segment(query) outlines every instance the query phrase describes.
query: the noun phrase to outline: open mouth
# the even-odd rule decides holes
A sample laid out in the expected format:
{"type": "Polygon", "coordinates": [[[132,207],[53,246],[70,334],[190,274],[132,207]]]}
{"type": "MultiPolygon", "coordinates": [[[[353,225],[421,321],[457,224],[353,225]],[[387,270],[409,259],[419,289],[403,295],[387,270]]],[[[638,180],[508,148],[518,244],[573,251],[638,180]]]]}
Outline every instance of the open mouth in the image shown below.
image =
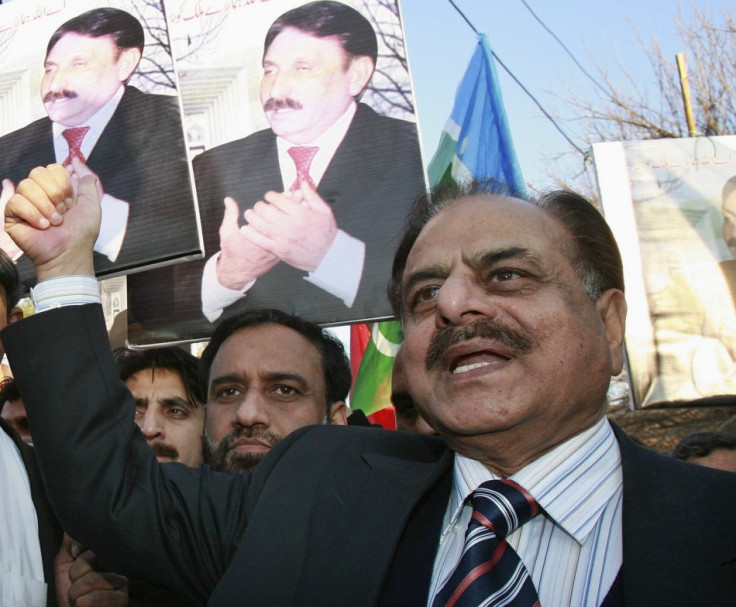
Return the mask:
{"type": "Polygon", "coordinates": [[[483,351],[481,352],[475,352],[461,356],[452,361],[450,365],[450,372],[453,374],[460,374],[469,372],[473,370],[508,361],[511,357],[492,351],[483,351]]]}

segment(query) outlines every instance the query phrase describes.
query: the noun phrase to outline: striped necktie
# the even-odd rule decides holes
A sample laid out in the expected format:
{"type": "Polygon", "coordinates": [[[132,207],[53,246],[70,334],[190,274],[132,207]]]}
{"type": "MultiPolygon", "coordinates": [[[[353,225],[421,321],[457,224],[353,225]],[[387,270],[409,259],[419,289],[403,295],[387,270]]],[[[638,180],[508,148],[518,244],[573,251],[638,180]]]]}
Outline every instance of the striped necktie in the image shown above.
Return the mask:
{"type": "Polygon", "coordinates": [[[295,164],[297,173],[296,178],[289,191],[295,191],[300,188],[301,184],[305,182],[313,189],[317,189],[310,173],[311,164],[319,149],[317,146],[294,146],[287,150],[295,164]]]}
{"type": "Polygon", "coordinates": [[[81,150],[81,143],[90,128],[88,125],[84,127],[80,127],[68,128],[62,131],[62,135],[67,141],[69,148],[69,153],[63,163],[64,168],[70,166],[74,158],[79,159],[82,163],[86,163],[86,159],[81,150]]]}
{"type": "Polygon", "coordinates": [[[463,553],[457,567],[434,599],[432,607],[483,607],[501,606],[526,607],[539,606],[539,600],[536,590],[527,570],[515,552],[504,538],[515,529],[527,522],[539,513],[538,503],[521,487],[511,480],[492,480],[484,483],[472,494],[473,513],[466,532],[463,553]]]}

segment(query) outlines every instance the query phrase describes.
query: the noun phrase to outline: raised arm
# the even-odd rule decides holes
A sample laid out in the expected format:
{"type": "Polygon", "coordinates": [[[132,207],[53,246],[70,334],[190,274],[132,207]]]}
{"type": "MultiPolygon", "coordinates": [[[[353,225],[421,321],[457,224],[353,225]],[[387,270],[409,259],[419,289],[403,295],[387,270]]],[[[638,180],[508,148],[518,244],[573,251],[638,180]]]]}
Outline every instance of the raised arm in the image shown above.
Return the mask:
{"type": "Polygon", "coordinates": [[[228,565],[247,518],[242,515],[248,479],[191,469],[180,464],[160,465],[135,424],[133,397],[119,377],[110,347],[93,272],[92,250],[100,220],[98,192],[93,178],[73,182],[62,168],[35,169],[6,205],[5,228],[34,263],[40,279],[33,296],[48,309],[16,323],[16,330],[2,332],[2,338],[25,404],[49,498],[64,529],[98,554],[114,571],[145,578],[203,603],[228,565]],[[80,284],[85,301],[97,301],[92,305],[70,305],[80,284]]]}

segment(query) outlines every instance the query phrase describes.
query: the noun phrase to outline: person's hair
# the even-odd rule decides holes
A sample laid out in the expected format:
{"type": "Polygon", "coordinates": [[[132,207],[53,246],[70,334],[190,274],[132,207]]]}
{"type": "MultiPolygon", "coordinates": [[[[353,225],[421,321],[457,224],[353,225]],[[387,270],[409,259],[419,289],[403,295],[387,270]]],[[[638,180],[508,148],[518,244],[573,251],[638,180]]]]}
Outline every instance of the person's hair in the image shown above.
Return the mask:
{"type": "Polygon", "coordinates": [[[177,347],[160,347],[151,349],[133,350],[126,348],[117,348],[114,352],[118,373],[121,380],[125,381],[138,372],[146,370],[167,370],[175,372],[180,376],[190,403],[195,407],[206,402],[206,398],[201,386],[201,362],[197,357],[177,347]]]}
{"type": "Polygon", "coordinates": [[[449,181],[436,186],[416,199],[408,213],[403,233],[393,261],[392,273],[388,288],[388,296],[396,317],[402,318],[402,299],[401,284],[408,257],[420,233],[429,220],[446,207],[460,199],[493,196],[513,197],[543,209],[563,224],[569,236],[567,254],[591,299],[596,300],[602,292],[612,288],[624,290],[623,267],[619,250],[610,228],[603,217],[589,201],[575,193],[563,190],[550,191],[537,196],[530,195],[504,183],[491,179],[486,180],[471,179],[461,182],[449,181]]]}
{"type": "Polygon", "coordinates": [[[723,203],[736,189],[736,174],[729,179],[725,183],[722,189],[721,198],[723,203]]]}
{"type": "Polygon", "coordinates": [[[5,377],[0,382],[0,409],[1,411],[5,403],[5,402],[19,400],[20,396],[19,389],[13,377],[5,377]]]}
{"type": "Polygon", "coordinates": [[[294,28],[317,38],[336,37],[350,60],[365,56],[369,57],[375,66],[377,58],[377,40],[375,31],[369,21],[357,10],[340,2],[329,0],[320,0],[302,5],[283,14],[275,20],[267,32],[264,44],[264,57],[274,39],[285,29],[294,28]]]}
{"type": "Polygon", "coordinates": [[[140,21],[127,12],[116,8],[106,7],[90,10],[77,16],[62,24],[52,35],[47,46],[46,57],[56,44],[65,34],[73,33],[93,38],[97,38],[110,35],[119,51],[132,48],[137,48],[142,52],[144,45],[144,31],[140,21]]]}
{"type": "Polygon", "coordinates": [[[18,271],[16,265],[8,255],[0,248],[0,285],[4,290],[5,298],[6,312],[9,314],[12,308],[16,306],[24,292],[23,286],[20,281],[18,271]]]}
{"type": "Polygon", "coordinates": [[[727,432],[721,431],[713,431],[711,432],[699,432],[693,433],[685,437],[676,445],[672,451],[672,456],[676,459],[684,461],[694,457],[699,458],[708,456],[713,451],[717,449],[723,449],[736,450],[736,436],[727,432]]]}
{"type": "Polygon", "coordinates": [[[351,386],[352,378],[350,363],[340,340],[317,325],[301,318],[275,309],[262,308],[249,310],[220,322],[215,329],[201,357],[202,367],[203,393],[207,393],[210,372],[215,356],[224,342],[232,335],[241,329],[271,324],[284,326],[293,330],[300,334],[316,348],[321,358],[324,375],[328,418],[333,403],[346,400],[351,386]]]}

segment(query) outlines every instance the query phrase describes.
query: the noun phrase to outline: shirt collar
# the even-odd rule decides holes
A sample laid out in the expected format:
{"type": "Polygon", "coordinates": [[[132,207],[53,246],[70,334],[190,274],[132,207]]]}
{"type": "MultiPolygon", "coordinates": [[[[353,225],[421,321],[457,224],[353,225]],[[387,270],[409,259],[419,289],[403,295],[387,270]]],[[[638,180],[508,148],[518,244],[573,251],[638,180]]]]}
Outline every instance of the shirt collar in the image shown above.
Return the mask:
{"type": "MultiPolygon", "coordinates": [[[[582,544],[593,529],[608,503],[622,484],[621,458],[618,444],[608,421],[604,417],[591,427],[561,444],[510,477],[528,491],[537,501],[549,517],[582,544]]],[[[467,500],[476,488],[485,481],[500,478],[481,463],[456,453],[453,476],[453,484],[448,511],[450,515],[449,525],[455,524],[467,500]]]]}

